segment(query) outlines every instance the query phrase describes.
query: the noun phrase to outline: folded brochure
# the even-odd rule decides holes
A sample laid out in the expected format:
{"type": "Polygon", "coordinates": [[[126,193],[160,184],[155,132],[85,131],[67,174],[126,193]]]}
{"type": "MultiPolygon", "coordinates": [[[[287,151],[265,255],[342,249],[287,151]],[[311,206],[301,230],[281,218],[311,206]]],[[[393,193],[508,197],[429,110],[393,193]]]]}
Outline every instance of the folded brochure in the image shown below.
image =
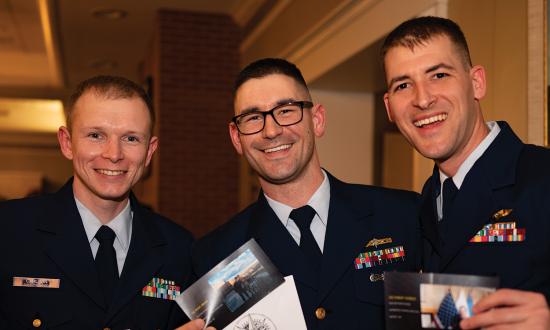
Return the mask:
{"type": "Polygon", "coordinates": [[[208,272],[175,299],[178,304],[190,319],[203,318],[208,326],[213,326],[217,329],[306,329],[302,311],[294,282],[292,276],[284,278],[261,249],[254,239],[251,239],[208,272]]]}

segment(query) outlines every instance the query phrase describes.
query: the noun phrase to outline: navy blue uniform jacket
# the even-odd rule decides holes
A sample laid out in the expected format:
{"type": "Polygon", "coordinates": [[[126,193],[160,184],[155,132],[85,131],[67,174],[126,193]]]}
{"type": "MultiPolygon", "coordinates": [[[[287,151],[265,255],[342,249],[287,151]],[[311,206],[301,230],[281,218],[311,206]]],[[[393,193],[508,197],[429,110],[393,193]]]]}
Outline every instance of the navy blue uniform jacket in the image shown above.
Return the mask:
{"type": "Polygon", "coordinates": [[[420,261],[420,236],[418,218],[418,195],[414,193],[369,186],[346,184],[329,175],[330,185],[330,201],[321,271],[320,274],[315,274],[306,266],[308,263],[298,246],[269,205],[262,192],[257,201],[222,226],[197,242],[193,249],[193,260],[195,271],[201,276],[251,238],[255,239],[283,275],[293,275],[308,329],[384,329],[383,282],[379,280],[370,281],[371,275],[393,270],[415,270],[420,261]],[[405,259],[389,263],[384,263],[369,268],[355,269],[355,260],[359,253],[387,248],[402,245],[405,250],[405,259]],[[393,242],[384,245],[365,247],[374,238],[391,238],[393,242]],[[326,309],[326,317],[320,321],[315,317],[315,310],[319,307],[326,309]],[[316,283],[315,278],[319,278],[319,284],[316,283]]]}
{"type": "Polygon", "coordinates": [[[192,239],[190,234],[169,220],[142,207],[132,195],[133,225],[131,242],[115,295],[110,307],[106,310],[91,250],[73,195],[71,179],[59,192],[49,195],[0,203],[0,216],[2,223],[0,246],[2,257],[0,264],[0,329],[33,329],[33,320],[40,319],[42,329],[100,329],[107,327],[114,329],[172,329],[186,321],[184,315],[174,301],[142,296],[142,290],[153,277],[171,280],[183,287],[189,284],[192,276],[190,250],[192,239]],[[13,285],[13,277],[60,279],[59,289],[47,288],[17,287],[13,285]]]}
{"type": "Polygon", "coordinates": [[[438,232],[435,207],[435,199],[439,173],[436,167],[433,175],[425,184],[422,195],[421,219],[424,242],[424,256],[423,263],[424,271],[499,276],[502,287],[515,288],[542,292],[549,298],[550,284],[550,151],[541,147],[523,144],[506,122],[498,122],[501,131],[491,145],[477,161],[466,176],[460,189],[455,198],[449,219],[443,219],[441,233],[438,232]],[[513,242],[490,242],[476,243],[468,241],[485,225],[499,222],[515,222],[517,228],[525,229],[525,240],[513,242]],[[500,210],[512,210],[507,216],[497,219],[493,216],[500,210]]]}

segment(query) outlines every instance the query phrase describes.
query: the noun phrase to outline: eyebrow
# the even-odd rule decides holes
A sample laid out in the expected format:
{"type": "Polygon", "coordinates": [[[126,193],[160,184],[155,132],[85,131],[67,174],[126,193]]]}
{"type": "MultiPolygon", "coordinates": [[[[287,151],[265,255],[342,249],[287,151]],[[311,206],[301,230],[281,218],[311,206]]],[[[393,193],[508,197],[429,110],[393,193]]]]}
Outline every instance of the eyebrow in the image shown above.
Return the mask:
{"type": "Polygon", "coordinates": [[[435,71],[436,71],[442,68],[450,70],[454,70],[456,69],[452,66],[444,63],[440,63],[428,68],[425,72],[425,73],[429,73],[435,71]]]}
{"type": "MultiPolygon", "coordinates": [[[[94,131],[105,132],[105,128],[104,128],[100,126],[83,126],[82,128],[87,131],[94,131]]],[[[134,130],[126,130],[128,131],[124,131],[123,135],[135,135],[146,136],[150,133],[144,132],[142,132],[134,130]]]]}
{"type": "MultiPolygon", "coordinates": [[[[428,68],[424,73],[430,73],[438,70],[441,69],[455,70],[456,69],[452,66],[444,63],[439,63],[435,65],[428,68]]],[[[402,75],[391,79],[388,85],[388,89],[390,89],[395,83],[409,79],[411,77],[408,75],[402,75]]]]}
{"type": "MultiPolygon", "coordinates": [[[[274,106],[269,109],[270,110],[278,106],[284,105],[292,102],[296,102],[297,100],[293,98],[288,98],[284,99],[281,99],[276,102],[274,106]]],[[[253,106],[255,107],[251,107],[243,109],[239,115],[245,114],[253,112],[263,112],[260,108],[253,106]]]]}

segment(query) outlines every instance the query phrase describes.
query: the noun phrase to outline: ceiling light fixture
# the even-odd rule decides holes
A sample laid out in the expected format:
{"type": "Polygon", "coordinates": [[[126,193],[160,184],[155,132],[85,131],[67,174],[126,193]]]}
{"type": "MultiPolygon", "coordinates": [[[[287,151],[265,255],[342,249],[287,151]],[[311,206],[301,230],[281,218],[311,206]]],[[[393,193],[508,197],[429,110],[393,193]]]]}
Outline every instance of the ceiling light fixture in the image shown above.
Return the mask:
{"type": "Polygon", "coordinates": [[[127,16],[128,12],[124,10],[120,9],[96,9],[92,11],[92,16],[96,18],[101,19],[116,20],[125,18],[127,16]]]}

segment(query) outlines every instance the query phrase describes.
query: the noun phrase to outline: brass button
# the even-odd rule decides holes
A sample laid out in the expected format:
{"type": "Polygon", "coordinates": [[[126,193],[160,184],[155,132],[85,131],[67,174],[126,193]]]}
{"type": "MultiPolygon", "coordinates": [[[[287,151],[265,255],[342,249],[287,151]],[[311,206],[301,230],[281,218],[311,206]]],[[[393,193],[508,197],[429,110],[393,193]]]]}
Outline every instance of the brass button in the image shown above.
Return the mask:
{"type": "Polygon", "coordinates": [[[34,328],[38,328],[40,327],[42,323],[40,319],[37,318],[33,320],[32,324],[34,328]]]}
{"type": "Polygon", "coordinates": [[[315,314],[317,318],[317,319],[322,320],[326,317],[326,310],[324,308],[320,307],[315,310],[315,314]]]}

